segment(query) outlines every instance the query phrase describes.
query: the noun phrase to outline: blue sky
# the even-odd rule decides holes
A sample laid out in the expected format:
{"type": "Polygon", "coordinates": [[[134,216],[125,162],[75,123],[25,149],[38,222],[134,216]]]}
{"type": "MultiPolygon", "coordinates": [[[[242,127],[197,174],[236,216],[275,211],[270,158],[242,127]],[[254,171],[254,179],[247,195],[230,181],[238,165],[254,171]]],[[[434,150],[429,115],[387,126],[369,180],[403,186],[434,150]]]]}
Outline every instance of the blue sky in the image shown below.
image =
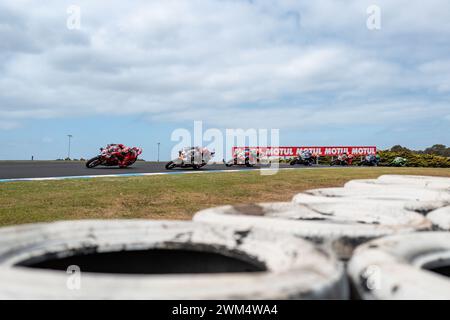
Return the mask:
{"type": "Polygon", "coordinates": [[[94,156],[100,146],[112,141],[144,147],[144,159],[156,160],[156,142],[161,142],[161,159],[168,159],[172,145],[170,134],[177,128],[192,128],[194,120],[201,120],[207,128],[279,128],[281,145],[376,145],[383,149],[398,143],[418,150],[436,143],[450,144],[450,4],[448,0],[411,1],[356,1],[242,0],[61,1],[51,0],[45,2],[6,0],[0,3],[0,141],[0,159],[55,159],[67,155],[67,134],[73,134],[72,155],[77,158],[94,156]],[[369,30],[366,25],[368,6],[377,4],[381,11],[381,30],[369,30]],[[68,5],[77,5],[80,10],[80,29],[67,28],[68,5]]]}

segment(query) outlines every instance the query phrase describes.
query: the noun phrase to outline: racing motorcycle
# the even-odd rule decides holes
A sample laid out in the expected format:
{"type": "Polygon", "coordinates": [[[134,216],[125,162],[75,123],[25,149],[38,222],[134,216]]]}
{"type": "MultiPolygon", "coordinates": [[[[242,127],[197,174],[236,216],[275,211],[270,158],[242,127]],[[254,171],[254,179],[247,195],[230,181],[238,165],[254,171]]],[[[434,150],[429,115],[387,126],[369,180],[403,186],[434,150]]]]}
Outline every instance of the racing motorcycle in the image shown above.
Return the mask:
{"type": "MultiPolygon", "coordinates": [[[[91,159],[86,162],[86,168],[94,168],[101,165],[102,166],[112,167],[113,166],[119,166],[119,159],[115,156],[111,156],[107,148],[100,148],[100,154],[97,156],[91,159]]],[[[142,152],[142,148],[134,147],[129,149],[128,154],[123,155],[127,160],[124,164],[120,165],[120,168],[125,168],[130,166],[136,162],[139,156],[142,152]]]]}
{"type": "Polygon", "coordinates": [[[166,169],[169,170],[176,168],[191,168],[197,170],[203,167],[211,160],[215,153],[216,152],[210,152],[207,148],[193,147],[188,147],[190,148],[185,148],[179,152],[179,157],[167,163],[165,166],[166,169]]]}
{"type": "Polygon", "coordinates": [[[369,155],[367,155],[359,164],[358,162],[358,166],[378,166],[379,161],[380,163],[380,159],[379,155],[375,155],[371,154],[369,155]]]}
{"type": "Polygon", "coordinates": [[[338,165],[344,166],[351,165],[352,165],[353,160],[354,156],[352,155],[342,154],[340,155],[330,163],[331,166],[338,165]]]}
{"type": "Polygon", "coordinates": [[[248,167],[253,167],[258,161],[258,153],[257,153],[253,151],[248,148],[243,149],[245,150],[238,151],[235,153],[234,158],[227,162],[223,161],[227,167],[230,167],[234,165],[244,165],[248,167]]]}
{"type": "Polygon", "coordinates": [[[390,166],[401,167],[405,167],[407,163],[408,160],[405,158],[401,157],[397,157],[393,159],[393,160],[390,164],[390,166]]]}
{"type": "Polygon", "coordinates": [[[309,151],[305,151],[301,153],[300,153],[298,157],[294,159],[290,162],[290,165],[300,164],[301,165],[302,164],[306,166],[310,166],[316,163],[317,158],[318,157],[310,153],[309,151]]]}

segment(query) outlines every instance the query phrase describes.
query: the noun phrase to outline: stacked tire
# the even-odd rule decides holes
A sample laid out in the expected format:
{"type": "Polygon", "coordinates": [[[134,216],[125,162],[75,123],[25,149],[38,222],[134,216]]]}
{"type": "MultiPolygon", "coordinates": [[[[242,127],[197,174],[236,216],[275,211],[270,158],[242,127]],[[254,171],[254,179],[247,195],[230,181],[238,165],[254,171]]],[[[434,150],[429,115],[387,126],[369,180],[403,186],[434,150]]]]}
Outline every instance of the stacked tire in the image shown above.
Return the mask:
{"type": "Polygon", "coordinates": [[[265,229],[269,232],[280,232],[306,239],[333,251],[343,260],[349,259],[354,248],[360,244],[375,238],[398,233],[431,230],[431,223],[424,217],[417,213],[403,209],[397,202],[391,202],[381,205],[375,200],[355,200],[350,203],[346,201],[302,195],[302,202],[261,203],[252,205],[234,206],[226,206],[204,210],[197,213],[194,217],[195,221],[231,226],[265,229]]]}
{"type": "Polygon", "coordinates": [[[272,232],[282,232],[312,241],[318,246],[332,251],[342,260],[347,262],[349,280],[356,289],[355,297],[365,299],[448,299],[450,295],[450,251],[449,246],[450,234],[441,231],[450,231],[450,179],[438,177],[383,175],[377,179],[355,180],[348,182],[341,188],[332,188],[311,190],[295,195],[292,202],[282,203],[262,203],[250,205],[226,206],[199,211],[194,217],[194,221],[232,226],[263,229],[272,232]],[[377,286],[378,281],[383,285],[377,286]]]}
{"type": "Polygon", "coordinates": [[[26,225],[0,229],[0,299],[344,299],[348,298],[348,285],[343,265],[330,254],[319,250],[311,243],[282,233],[272,234],[264,231],[209,225],[191,222],[148,221],[144,220],[120,221],[73,221],[26,225]],[[79,286],[74,288],[68,283],[74,275],[65,273],[76,270],[81,271],[79,286]]]}

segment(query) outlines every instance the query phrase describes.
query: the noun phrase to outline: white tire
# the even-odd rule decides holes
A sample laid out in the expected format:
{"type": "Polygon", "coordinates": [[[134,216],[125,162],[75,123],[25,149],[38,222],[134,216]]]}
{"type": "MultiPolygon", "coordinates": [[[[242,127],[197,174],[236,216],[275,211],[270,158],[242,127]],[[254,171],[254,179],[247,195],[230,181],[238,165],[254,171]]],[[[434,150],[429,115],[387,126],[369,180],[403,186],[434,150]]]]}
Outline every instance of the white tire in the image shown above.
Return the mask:
{"type": "Polygon", "coordinates": [[[448,206],[433,211],[428,214],[427,217],[432,223],[435,228],[440,230],[449,231],[450,231],[450,206],[448,206]]]}
{"type": "Polygon", "coordinates": [[[446,183],[424,180],[407,180],[387,181],[375,179],[356,179],[348,182],[343,186],[346,188],[352,188],[379,187],[383,188],[388,187],[416,188],[427,189],[442,191],[450,192],[450,186],[446,183]]]}
{"type": "Polygon", "coordinates": [[[374,240],[357,248],[348,265],[348,272],[354,286],[360,297],[364,299],[379,299],[385,300],[400,299],[404,300],[415,299],[450,299],[450,281],[448,277],[450,262],[450,232],[422,232],[417,233],[398,235],[374,240]],[[440,270],[439,274],[428,270],[440,270]]]}
{"type": "Polygon", "coordinates": [[[0,229],[0,299],[294,299],[298,298],[313,299],[344,299],[348,297],[346,276],[342,264],[331,255],[316,248],[312,243],[284,234],[272,234],[262,230],[223,227],[191,222],[132,220],[91,221],[87,220],[26,225],[0,229]],[[74,276],[65,272],[68,261],[75,265],[80,261],[81,275],[78,290],[68,286],[68,281],[74,276]],[[155,261],[148,258],[151,252],[160,254],[161,250],[167,250],[155,261]],[[144,254],[140,264],[134,260],[138,252],[144,254]],[[146,269],[144,274],[136,274],[136,268],[146,269]],[[105,264],[105,256],[109,257],[111,264],[105,264]],[[243,272],[249,268],[256,272],[243,272]],[[186,258],[181,253],[191,255],[186,258]]]}
{"type": "Polygon", "coordinates": [[[421,215],[414,212],[405,210],[395,202],[390,204],[381,204],[376,201],[333,201],[326,198],[324,201],[310,202],[306,204],[297,204],[292,202],[266,203],[247,205],[226,206],[208,209],[200,211],[194,215],[194,221],[198,221],[215,224],[247,228],[262,228],[272,232],[280,232],[289,233],[299,237],[305,238],[331,248],[342,259],[348,259],[356,246],[364,242],[374,238],[397,233],[421,230],[427,230],[431,229],[431,223],[421,215]]]}
{"type": "Polygon", "coordinates": [[[421,176],[407,175],[381,175],[377,180],[384,183],[399,184],[403,184],[414,185],[422,187],[440,189],[450,189],[450,178],[448,177],[421,176]]]}
{"type": "Polygon", "coordinates": [[[327,197],[333,199],[365,199],[383,201],[389,200],[402,202],[407,209],[419,212],[425,214],[431,211],[445,206],[450,205],[450,193],[446,191],[420,188],[415,188],[396,186],[386,186],[384,187],[375,185],[371,186],[366,184],[365,186],[348,185],[344,188],[328,188],[308,190],[293,197],[295,202],[301,201],[302,197],[306,195],[321,197],[327,197]]]}

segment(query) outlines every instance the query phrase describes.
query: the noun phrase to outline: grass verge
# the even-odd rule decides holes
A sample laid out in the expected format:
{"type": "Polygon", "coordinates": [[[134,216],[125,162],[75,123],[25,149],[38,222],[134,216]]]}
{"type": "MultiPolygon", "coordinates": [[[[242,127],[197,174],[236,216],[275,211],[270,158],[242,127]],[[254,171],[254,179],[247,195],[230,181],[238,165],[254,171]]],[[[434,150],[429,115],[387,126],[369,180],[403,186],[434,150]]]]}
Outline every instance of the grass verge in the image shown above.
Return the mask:
{"type": "Polygon", "coordinates": [[[209,207],[228,204],[276,201],[289,201],[294,194],[308,189],[341,186],[347,181],[352,179],[375,178],[383,174],[405,174],[443,176],[450,177],[450,169],[424,168],[347,168],[281,171],[274,176],[263,176],[256,172],[222,173],[159,176],[124,178],[111,178],[52,181],[18,182],[0,184],[0,226],[18,224],[59,220],[82,219],[144,218],[149,219],[190,219],[196,211],[209,207]]]}

